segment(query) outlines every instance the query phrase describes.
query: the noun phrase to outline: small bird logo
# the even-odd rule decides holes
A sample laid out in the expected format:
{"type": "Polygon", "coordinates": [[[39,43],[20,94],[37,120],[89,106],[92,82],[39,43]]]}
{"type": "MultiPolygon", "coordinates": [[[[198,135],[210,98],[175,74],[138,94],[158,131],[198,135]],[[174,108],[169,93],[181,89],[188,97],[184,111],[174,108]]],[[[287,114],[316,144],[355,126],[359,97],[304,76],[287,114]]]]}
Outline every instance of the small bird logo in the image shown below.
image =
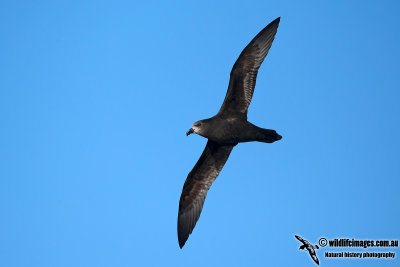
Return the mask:
{"type": "Polygon", "coordinates": [[[318,245],[315,245],[315,246],[309,243],[308,241],[297,235],[295,235],[296,239],[297,239],[304,244],[298,248],[302,250],[307,249],[311,257],[318,266],[319,264],[319,260],[316,254],[316,253],[315,249],[319,249],[318,245]]]}

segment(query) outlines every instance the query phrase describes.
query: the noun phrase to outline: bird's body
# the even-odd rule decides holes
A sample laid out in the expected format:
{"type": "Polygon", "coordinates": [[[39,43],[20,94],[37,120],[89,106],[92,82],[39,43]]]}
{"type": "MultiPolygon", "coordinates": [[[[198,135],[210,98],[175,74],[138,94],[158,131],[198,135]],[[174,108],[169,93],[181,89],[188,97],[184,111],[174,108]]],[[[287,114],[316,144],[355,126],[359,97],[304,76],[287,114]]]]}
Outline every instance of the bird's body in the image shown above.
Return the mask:
{"type": "Polygon", "coordinates": [[[210,140],[222,145],[235,145],[238,143],[256,141],[271,143],[282,138],[273,130],[265,129],[258,127],[244,119],[236,117],[228,117],[228,118],[217,115],[209,119],[203,120],[200,122],[208,127],[202,127],[205,129],[198,130],[196,133],[210,140]]]}
{"type": "Polygon", "coordinates": [[[209,189],[226,162],[234,146],[239,143],[255,141],[267,143],[272,143],[283,138],[274,130],[264,129],[254,125],[247,120],[247,113],[254,91],[258,70],[267,54],[273,42],[279,24],[280,18],[277,18],[262,30],[245,48],[233,66],[230,76],[230,80],[227,93],[223,103],[218,113],[211,118],[195,122],[186,134],[195,133],[208,139],[207,145],[195,166],[189,174],[184,184],[179,204],[178,223],[178,234],[179,246],[182,248],[194,228],[202,210],[206,195],[209,189]]]}

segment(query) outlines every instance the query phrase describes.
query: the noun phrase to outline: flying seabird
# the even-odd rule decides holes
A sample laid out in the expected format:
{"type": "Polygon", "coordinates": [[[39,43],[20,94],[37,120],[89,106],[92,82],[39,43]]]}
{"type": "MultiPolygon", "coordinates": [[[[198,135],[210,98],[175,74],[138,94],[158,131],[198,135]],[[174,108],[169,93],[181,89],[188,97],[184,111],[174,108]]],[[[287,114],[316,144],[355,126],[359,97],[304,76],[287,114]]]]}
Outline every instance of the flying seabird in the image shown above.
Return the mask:
{"type": "Polygon", "coordinates": [[[316,254],[315,249],[319,249],[318,245],[313,246],[312,244],[311,244],[306,240],[297,235],[295,235],[296,239],[297,239],[304,244],[298,248],[302,250],[307,249],[311,257],[318,266],[319,264],[319,260],[316,254]]]}
{"type": "Polygon", "coordinates": [[[195,133],[208,139],[207,144],[202,154],[194,167],[188,175],[183,187],[179,203],[178,222],[177,226],[179,246],[182,248],[195,226],[199,218],[208,190],[216,178],[226,162],[232,150],[238,143],[256,141],[267,143],[272,143],[282,138],[275,130],[265,129],[256,126],[247,121],[247,111],[253,95],[258,71],[270,48],[274,39],[281,18],[277,18],[264,28],[244,49],[235,63],[231,71],[229,84],[226,96],[222,105],[218,113],[211,118],[195,122],[186,134],[187,135],[195,133]]]}

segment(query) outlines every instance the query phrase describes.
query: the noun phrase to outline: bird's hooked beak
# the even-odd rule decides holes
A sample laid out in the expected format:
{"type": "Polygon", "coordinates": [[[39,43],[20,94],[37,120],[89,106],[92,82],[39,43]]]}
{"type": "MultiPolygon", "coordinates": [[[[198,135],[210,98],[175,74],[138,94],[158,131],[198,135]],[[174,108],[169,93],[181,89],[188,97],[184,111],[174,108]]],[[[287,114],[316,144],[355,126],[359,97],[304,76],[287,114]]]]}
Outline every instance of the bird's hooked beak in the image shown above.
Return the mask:
{"type": "Polygon", "coordinates": [[[191,128],[186,132],[186,136],[187,136],[193,133],[194,132],[193,128],[191,128]]]}

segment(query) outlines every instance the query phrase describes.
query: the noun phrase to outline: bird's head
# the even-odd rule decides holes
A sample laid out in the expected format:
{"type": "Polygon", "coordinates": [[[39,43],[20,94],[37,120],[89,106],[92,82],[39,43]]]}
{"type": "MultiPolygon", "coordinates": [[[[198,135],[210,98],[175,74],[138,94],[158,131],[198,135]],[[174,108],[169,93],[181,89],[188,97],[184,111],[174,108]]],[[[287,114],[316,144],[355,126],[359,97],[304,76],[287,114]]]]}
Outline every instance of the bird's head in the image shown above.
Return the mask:
{"type": "Polygon", "coordinates": [[[192,124],[192,126],[186,133],[187,136],[193,133],[200,134],[201,136],[204,131],[204,126],[208,123],[204,120],[200,120],[192,124]]]}

